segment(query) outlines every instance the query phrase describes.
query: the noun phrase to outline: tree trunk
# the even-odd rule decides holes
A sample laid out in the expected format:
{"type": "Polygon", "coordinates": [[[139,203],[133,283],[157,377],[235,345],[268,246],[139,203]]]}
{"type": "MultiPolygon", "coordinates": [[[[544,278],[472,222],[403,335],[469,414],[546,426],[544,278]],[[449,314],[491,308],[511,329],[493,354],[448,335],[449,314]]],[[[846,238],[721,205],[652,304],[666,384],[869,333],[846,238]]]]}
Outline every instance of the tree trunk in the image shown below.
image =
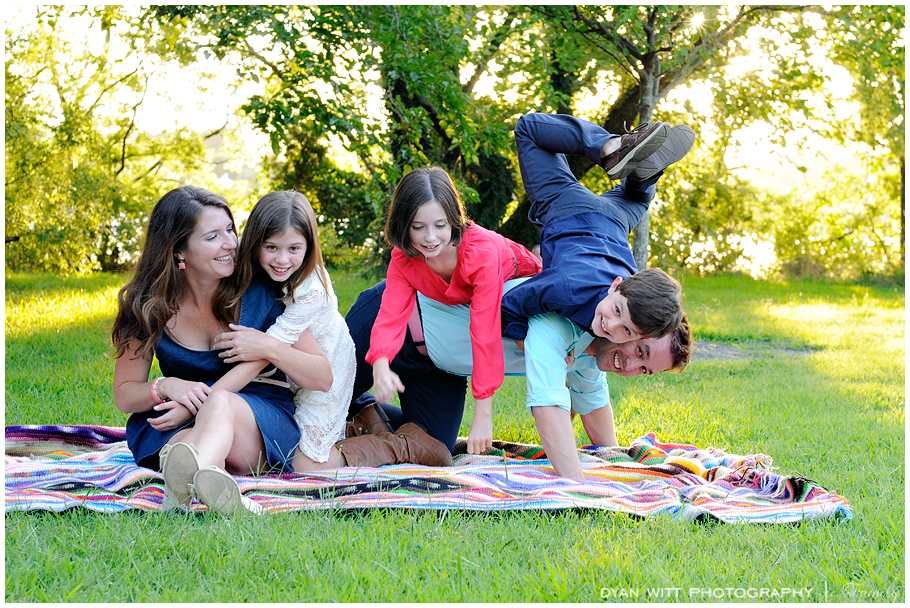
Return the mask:
{"type": "Polygon", "coordinates": [[[633,232],[632,253],[637,269],[640,271],[647,268],[649,253],[649,236],[650,220],[649,211],[646,210],[639,221],[634,227],[633,232]]]}
{"type": "Polygon", "coordinates": [[[607,118],[602,126],[612,134],[621,134],[634,126],[640,112],[639,104],[640,88],[632,86],[621,92],[619,96],[609,110],[607,118]]]}
{"type": "Polygon", "coordinates": [[[905,226],[905,213],[906,209],[905,186],[905,156],[902,155],[900,159],[901,179],[901,184],[900,207],[901,212],[900,237],[900,264],[902,269],[905,269],[905,247],[906,243],[905,226]]]}
{"type": "MultiPolygon", "coordinates": [[[[521,199],[518,206],[509,219],[503,223],[498,232],[504,236],[531,249],[540,242],[540,229],[528,219],[531,203],[526,193],[521,199]]],[[[557,114],[572,114],[572,110],[565,102],[571,100],[577,81],[577,75],[564,72],[555,56],[551,51],[551,71],[549,79],[554,91],[560,94],[557,98],[557,114]]],[[[568,160],[571,170],[579,180],[593,164],[586,157],[570,156],[568,160]]]]}

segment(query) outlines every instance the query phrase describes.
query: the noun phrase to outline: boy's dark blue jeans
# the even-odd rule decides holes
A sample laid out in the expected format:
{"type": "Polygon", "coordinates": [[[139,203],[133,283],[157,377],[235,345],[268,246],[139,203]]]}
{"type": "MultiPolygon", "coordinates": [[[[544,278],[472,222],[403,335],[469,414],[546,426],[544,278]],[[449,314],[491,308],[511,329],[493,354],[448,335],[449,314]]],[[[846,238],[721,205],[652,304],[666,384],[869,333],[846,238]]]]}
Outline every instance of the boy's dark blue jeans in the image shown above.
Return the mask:
{"type": "Polygon", "coordinates": [[[643,181],[626,178],[618,187],[599,195],[581,184],[568,167],[567,154],[583,155],[598,165],[603,145],[614,136],[596,124],[567,115],[532,113],[521,117],[515,128],[515,138],[521,174],[526,192],[531,201],[529,220],[542,226],[540,250],[544,271],[504,295],[502,303],[503,336],[523,341],[528,331],[528,318],[534,315],[555,312],[586,328],[590,327],[597,306],[609,293],[610,287],[617,277],[624,279],[638,272],[629,243],[629,233],[643,216],[655,194],[657,181],[661,173],[643,181]]]}
{"type": "Polygon", "coordinates": [[[532,113],[520,117],[515,129],[515,138],[521,175],[526,192],[531,202],[529,218],[535,224],[544,225],[584,211],[598,212],[618,223],[626,237],[645,213],[656,192],[656,183],[662,172],[644,181],[627,178],[616,188],[598,195],[582,185],[570,170],[566,154],[584,155],[595,164],[600,165],[602,147],[610,139],[617,136],[609,133],[599,125],[567,115],[559,114],[532,113]]]}
{"type": "Polygon", "coordinates": [[[402,348],[390,364],[390,369],[398,375],[406,390],[398,395],[402,408],[377,401],[369,391],[373,383],[372,367],[364,360],[370,345],[370,334],[379,311],[385,280],[362,292],[346,316],[346,322],[355,345],[357,356],[357,367],[353,394],[354,399],[349,410],[348,419],[357,414],[364,406],[374,402],[380,403],[394,429],[408,422],[416,422],[423,426],[431,436],[445,444],[451,452],[454,448],[463,417],[467,387],[467,378],[448,373],[438,368],[429,357],[419,352],[409,330],[402,348]]]}

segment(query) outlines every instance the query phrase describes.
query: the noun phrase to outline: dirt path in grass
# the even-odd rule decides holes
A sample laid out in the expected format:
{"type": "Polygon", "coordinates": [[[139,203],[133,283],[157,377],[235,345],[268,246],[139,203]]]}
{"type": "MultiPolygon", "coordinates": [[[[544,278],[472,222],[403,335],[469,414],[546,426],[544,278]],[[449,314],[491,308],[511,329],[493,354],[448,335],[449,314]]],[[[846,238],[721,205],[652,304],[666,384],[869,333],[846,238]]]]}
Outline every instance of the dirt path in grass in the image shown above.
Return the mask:
{"type": "Polygon", "coordinates": [[[716,344],[707,342],[695,341],[691,361],[707,361],[747,359],[760,356],[804,356],[816,351],[813,349],[791,349],[769,348],[751,348],[747,351],[735,344],[716,344]]]}

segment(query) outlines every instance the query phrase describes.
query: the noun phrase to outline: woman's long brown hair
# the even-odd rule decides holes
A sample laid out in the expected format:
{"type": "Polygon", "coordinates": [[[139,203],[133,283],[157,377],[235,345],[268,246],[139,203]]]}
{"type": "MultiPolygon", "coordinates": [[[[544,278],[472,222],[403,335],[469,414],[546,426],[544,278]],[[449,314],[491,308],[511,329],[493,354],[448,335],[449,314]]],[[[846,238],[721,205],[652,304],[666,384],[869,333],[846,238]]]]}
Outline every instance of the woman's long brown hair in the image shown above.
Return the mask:
{"type": "MultiPolygon", "coordinates": [[[[133,339],[141,343],[134,356],[146,357],[164,332],[166,324],[179,309],[179,303],[186,290],[186,280],[177,265],[176,254],[184,251],[204,207],[211,206],[224,210],[233,223],[233,216],[225,198],[195,186],[183,186],[166,193],[155,206],[150,217],[145,242],[132,279],[118,293],[119,308],[111,332],[112,345],[115,350],[114,359],[123,356],[133,339]]],[[[212,313],[224,325],[234,322],[234,312],[229,304],[233,300],[230,282],[222,279],[212,300],[212,313]]]]}

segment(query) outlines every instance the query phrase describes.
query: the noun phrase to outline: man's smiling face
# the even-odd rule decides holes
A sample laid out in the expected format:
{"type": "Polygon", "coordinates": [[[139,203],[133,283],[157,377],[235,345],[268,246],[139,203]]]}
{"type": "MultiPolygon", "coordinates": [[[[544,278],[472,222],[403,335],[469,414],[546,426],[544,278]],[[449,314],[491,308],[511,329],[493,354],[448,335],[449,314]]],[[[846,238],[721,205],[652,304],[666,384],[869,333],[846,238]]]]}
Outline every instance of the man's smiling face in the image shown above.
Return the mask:
{"type": "Polygon", "coordinates": [[[622,376],[649,375],[671,369],[673,362],[671,351],[671,334],[658,339],[639,339],[621,344],[616,344],[605,338],[596,338],[591,346],[597,359],[597,365],[599,369],[615,373],[622,376]]]}

